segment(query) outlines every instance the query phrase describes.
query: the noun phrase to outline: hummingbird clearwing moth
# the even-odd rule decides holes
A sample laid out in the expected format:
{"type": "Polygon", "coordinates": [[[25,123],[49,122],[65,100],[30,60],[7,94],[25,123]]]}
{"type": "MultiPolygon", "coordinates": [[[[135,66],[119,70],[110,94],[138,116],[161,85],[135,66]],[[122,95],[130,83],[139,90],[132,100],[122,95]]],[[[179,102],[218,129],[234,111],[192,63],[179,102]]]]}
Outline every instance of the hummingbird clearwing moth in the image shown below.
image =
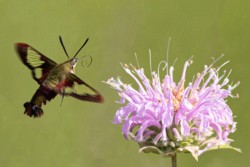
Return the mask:
{"type": "Polygon", "coordinates": [[[40,85],[33,96],[29,102],[24,103],[24,107],[25,109],[24,113],[31,117],[41,117],[43,114],[42,105],[51,100],[58,94],[62,96],[62,98],[65,96],[70,96],[80,100],[100,103],[103,102],[103,97],[99,92],[82,80],[75,75],[75,67],[77,63],[78,59],[76,56],[85,45],[88,41],[88,37],[85,42],[72,58],[69,58],[68,54],[62,40],[61,36],[58,37],[66,55],[69,59],[63,63],[58,64],[41,53],[29,45],[24,43],[16,43],[15,46],[17,53],[24,65],[25,65],[31,70],[33,79],[40,85]],[[85,88],[79,91],[82,93],[78,93],[75,88],[77,85],[85,88]],[[88,88],[88,91],[83,90],[88,88]]]}

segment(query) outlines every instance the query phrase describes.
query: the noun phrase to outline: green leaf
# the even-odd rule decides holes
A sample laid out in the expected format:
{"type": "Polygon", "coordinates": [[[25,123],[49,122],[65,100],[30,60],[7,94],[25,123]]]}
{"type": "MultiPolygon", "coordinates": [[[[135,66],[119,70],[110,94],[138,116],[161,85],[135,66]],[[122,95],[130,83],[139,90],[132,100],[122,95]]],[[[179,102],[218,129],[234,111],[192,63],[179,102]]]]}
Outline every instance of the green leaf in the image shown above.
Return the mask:
{"type": "Polygon", "coordinates": [[[162,154],[163,152],[156,147],[152,146],[147,146],[140,148],[139,152],[142,153],[140,152],[149,153],[162,154]]]}
{"type": "Polygon", "coordinates": [[[233,147],[229,145],[218,145],[220,146],[215,146],[208,149],[207,151],[219,149],[231,149],[241,153],[241,149],[233,147]]]}
{"type": "Polygon", "coordinates": [[[142,147],[139,151],[140,152],[149,153],[153,153],[162,155],[164,157],[171,157],[175,155],[177,153],[174,151],[163,151],[157,148],[158,147],[150,146],[144,146],[146,147],[142,147]]]}

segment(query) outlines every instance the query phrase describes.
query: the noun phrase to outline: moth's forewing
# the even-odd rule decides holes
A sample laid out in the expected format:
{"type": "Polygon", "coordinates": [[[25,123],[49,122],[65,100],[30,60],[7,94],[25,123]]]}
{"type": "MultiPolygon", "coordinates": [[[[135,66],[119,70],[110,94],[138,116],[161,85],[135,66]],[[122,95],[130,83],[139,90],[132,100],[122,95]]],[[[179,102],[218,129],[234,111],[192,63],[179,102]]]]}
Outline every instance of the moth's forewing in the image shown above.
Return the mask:
{"type": "Polygon", "coordinates": [[[100,103],[103,102],[103,98],[101,94],[96,90],[85,82],[83,81],[75,75],[71,73],[68,76],[67,80],[66,78],[66,86],[65,93],[63,94],[71,96],[80,100],[94,102],[100,103]]]}
{"type": "Polygon", "coordinates": [[[35,80],[40,84],[45,80],[49,73],[57,64],[57,63],[52,60],[48,58],[38,51],[32,47],[27,44],[23,43],[16,43],[15,48],[16,46],[16,50],[20,58],[24,65],[25,65],[32,71],[32,75],[34,79],[35,80]]]}

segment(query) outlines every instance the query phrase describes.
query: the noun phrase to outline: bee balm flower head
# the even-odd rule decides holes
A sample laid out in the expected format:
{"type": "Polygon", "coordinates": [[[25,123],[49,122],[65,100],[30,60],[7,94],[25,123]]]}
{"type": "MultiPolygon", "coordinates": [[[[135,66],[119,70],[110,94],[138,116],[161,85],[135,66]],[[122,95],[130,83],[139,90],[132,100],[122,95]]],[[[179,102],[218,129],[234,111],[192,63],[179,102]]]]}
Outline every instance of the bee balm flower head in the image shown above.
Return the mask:
{"type": "Polygon", "coordinates": [[[219,148],[231,148],[237,151],[241,150],[231,147],[230,144],[233,140],[228,138],[228,135],[236,130],[236,123],[233,119],[233,114],[226,102],[226,97],[238,97],[232,95],[231,91],[240,84],[239,82],[233,85],[229,85],[228,73],[225,71],[220,75],[221,68],[229,62],[224,63],[218,68],[213,68],[215,61],[210,66],[205,66],[202,72],[197,74],[193,81],[189,83],[185,82],[186,72],[192,61],[191,59],[185,62],[181,78],[177,84],[173,78],[174,66],[169,67],[163,80],[160,79],[159,73],[151,72],[152,79],[147,78],[143,68],[136,68],[132,65],[122,65],[123,69],[134,79],[138,86],[138,91],[130,85],[124,83],[119,79],[110,78],[106,83],[118,92],[121,98],[120,102],[123,106],[117,110],[114,120],[114,124],[123,124],[122,133],[126,139],[131,139],[139,144],[140,151],[161,154],[165,156],[172,156],[179,152],[190,152],[197,161],[199,156],[206,151],[219,148]]]}

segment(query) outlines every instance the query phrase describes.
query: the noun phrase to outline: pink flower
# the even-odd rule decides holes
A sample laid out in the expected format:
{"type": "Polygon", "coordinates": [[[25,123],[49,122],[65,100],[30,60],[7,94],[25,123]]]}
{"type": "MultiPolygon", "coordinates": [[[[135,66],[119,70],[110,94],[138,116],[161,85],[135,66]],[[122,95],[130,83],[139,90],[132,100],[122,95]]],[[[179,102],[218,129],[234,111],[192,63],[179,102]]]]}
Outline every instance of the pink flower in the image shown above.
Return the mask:
{"type": "Polygon", "coordinates": [[[229,62],[226,62],[218,68],[213,68],[215,61],[210,66],[205,66],[203,71],[197,74],[193,81],[185,85],[185,78],[187,69],[193,61],[191,59],[185,62],[182,75],[178,84],[174,81],[173,76],[174,66],[169,67],[165,76],[161,82],[159,73],[151,72],[152,81],[145,76],[143,68],[135,68],[134,66],[122,65],[125,71],[134,79],[138,86],[138,91],[130,85],[124,83],[119,79],[110,78],[106,83],[118,92],[121,98],[120,103],[123,106],[117,110],[114,120],[114,124],[123,124],[122,133],[126,139],[131,139],[138,143],[140,147],[140,151],[158,153],[167,156],[171,156],[178,152],[190,152],[197,161],[199,155],[206,151],[221,148],[230,148],[240,152],[240,150],[229,145],[233,140],[228,138],[228,135],[236,130],[236,123],[233,119],[233,114],[226,102],[226,97],[238,97],[231,94],[232,90],[238,86],[239,82],[230,86],[228,77],[230,73],[223,71],[222,75],[218,75],[221,68],[229,62]]]}

